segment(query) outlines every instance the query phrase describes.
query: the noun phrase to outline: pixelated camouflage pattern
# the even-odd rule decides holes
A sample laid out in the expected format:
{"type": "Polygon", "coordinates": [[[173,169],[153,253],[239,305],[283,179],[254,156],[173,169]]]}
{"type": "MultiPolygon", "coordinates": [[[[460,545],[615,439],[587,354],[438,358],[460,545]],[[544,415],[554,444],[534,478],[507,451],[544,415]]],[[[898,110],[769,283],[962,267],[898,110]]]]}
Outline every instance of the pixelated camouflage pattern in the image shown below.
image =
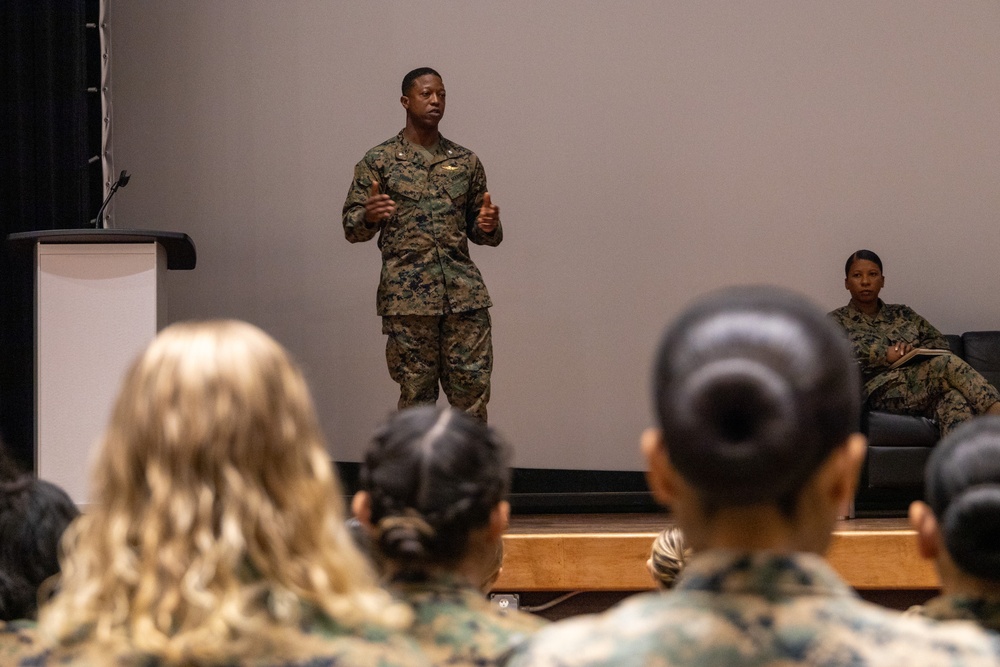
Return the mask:
{"type": "Polygon", "coordinates": [[[490,384],[493,361],[490,314],[487,308],[473,311],[437,316],[383,316],[383,333],[387,335],[386,356],[390,377],[400,385],[399,409],[422,404],[433,404],[438,400],[440,383],[451,405],[487,422],[487,406],[490,396],[490,384]]]}
{"type": "Polygon", "coordinates": [[[673,590],[630,597],[605,614],[581,617],[554,624],[538,632],[509,662],[510,667],[547,666],[571,667],[584,665],[717,667],[742,665],[791,667],[811,665],[865,667],[899,667],[997,665],[1000,658],[1000,639],[970,623],[937,624],[922,618],[912,618],[860,600],[820,557],[812,554],[744,553],[708,550],[695,555],[673,590]]]}
{"type": "Polygon", "coordinates": [[[441,574],[427,582],[417,583],[393,583],[389,588],[397,597],[411,605],[415,614],[415,621],[410,631],[425,653],[435,665],[474,666],[500,665],[513,648],[523,643],[546,622],[542,618],[516,610],[501,611],[491,604],[479,590],[451,575],[441,574]]]}
{"type": "Polygon", "coordinates": [[[0,622],[0,665],[17,665],[22,659],[39,654],[42,650],[36,631],[36,627],[33,621],[20,621],[0,622]]]}
{"type": "Polygon", "coordinates": [[[481,309],[492,305],[480,272],[471,259],[468,242],[496,247],[503,239],[501,226],[487,235],[475,225],[487,186],[483,167],[474,153],[442,137],[435,149],[435,158],[431,163],[400,134],[370,150],[355,167],[353,181],[343,208],[343,225],[346,238],[352,242],[366,241],[378,234],[383,263],[377,295],[378,315],[431,315],[481,309]],[[396,205],[396,213],[380,223],[368,224],[365,220],[364,202],[370,195],[373,180],[379,182],[380,192],[389,195],[396,205]]]}
{"type": "Polygon", "coordinates": [[[954,620],[963,620],[972,621],[985,628],[996,632],[1000,631],[1000,600],[992,599],[942,595],[929,601],[919,609],[919,613],[928,618],[941,621],[954,620]]]}
{"type": "MultiPolygon", "coordinates": [[[[350,632],[330,622],[313,625],[294,639],[292,653],[228,661],[226,666],[269,667],[429,667],[433,665],[409,636],[373,628],[350,632]]],[[[137,654],[110,655],[106,649],[84,642],[65,648],[45,649],[38,639],[34,624],[16,622],[5,626],[0,622],[0,666],[42,667],[52,665],[71,665],[83,667],[105,667],[110,664],[121,667],[167,667],[164,661],[137,654]]]]}
{"type": "Polygon", "coordinates": [[[936,420],[943,435],[973,416],[984,412],[1000,399],[1000,393],[966,362],[954,355],[943,355],[915,361],[890,371],[885,355],[889,346],[898,342],[910,342],[913,346],[935,349],[949,349],[947,341],[938,330],[908,307],[900,304],[885,304],[879,300],[880,309],[875,317],[867,316],[851,304],[829,313],[846,332],[859,365],[864,382],[863,395],[870,408],[896,413],[928,417],[936,420]]]}

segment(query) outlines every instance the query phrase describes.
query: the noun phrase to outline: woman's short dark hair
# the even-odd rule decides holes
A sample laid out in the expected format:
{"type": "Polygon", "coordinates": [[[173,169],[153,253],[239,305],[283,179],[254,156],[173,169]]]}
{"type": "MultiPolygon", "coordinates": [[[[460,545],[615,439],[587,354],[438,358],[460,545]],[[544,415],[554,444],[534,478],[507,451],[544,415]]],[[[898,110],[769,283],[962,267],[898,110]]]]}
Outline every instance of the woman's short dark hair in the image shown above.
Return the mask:
{"type": "Polygon", "coordinates": [[[883,269],[882,261],[876,253],[870,250],[864,249],[860,249],[849,256],[845,264],[845,276],[849,275],[851,267],[855,261],[862,260],[870,261],[876,264],[881,272],[883,269]]]}
{"type": "Polygon", "coordinates": [[[660,345],[654,380],[655,408],[672,464],[696,488],[708,508],[774,502],[788,515],[794,512],[801,488],[831,452],[859,427],[858,372],[843,334],[815,305],[795,294],[778,288],[747,287],[720,291],[694,304],[668,329],[660,345]]]}
{"type": "Polygon", "coordinates": [[[1000,582],[1000,416],[980,416],[957,427],[934,448],[925,472],[925,497],[937,519],[945,546],[952,559],[961,570],[978,577],[1000,582]]]}
{"type": "Polygon", "coordinates": [[[429,74],[436,76],[440,79],[444,80],[437,71],[429,67],[421,67],[410,71],[404,77],[402,81],[401,88],[403,96],[407,96],[416,79],[429,74]]]}
{"type": "Polygon", "coordinates": [[[371,521],[375,528],[376,545],[382,555],[411,572],[420,573],[430,564],[448,564],[458,561],[466,550],[470,531],[488,525],[491,512],[508,495],[510,450],[494,430],[479,420],[455,409],[421,406],[400,411],[377,431],[363,463],[359,486],[371,496],[371,521]]]}

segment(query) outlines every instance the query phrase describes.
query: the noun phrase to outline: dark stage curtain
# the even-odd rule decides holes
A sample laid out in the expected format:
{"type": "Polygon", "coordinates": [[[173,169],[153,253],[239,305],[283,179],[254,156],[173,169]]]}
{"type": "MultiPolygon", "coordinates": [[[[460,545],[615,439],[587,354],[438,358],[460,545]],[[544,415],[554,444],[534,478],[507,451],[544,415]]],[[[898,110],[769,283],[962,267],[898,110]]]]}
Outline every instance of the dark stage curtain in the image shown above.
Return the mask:
{"type": "Polygon", "coordinates": [[[94,3],[86,0],[0,0],[0,25],[3,59],[0,131],[3,137],[2,170],[0,177],[0,353],[0,435],[15,459],[26,469],[33,469],[34,425],[34,258],[26,249],[12,247],[5,241],[8,234],[22,231],[82,228],[100,203],[100,163],[93,164],[93,131],[88,129],[88,107],[92,110],[95,91],[87,92],[88,42],[96,37],[96,28],[86,29],[88,19],[95,24],[94,3]],[[98,175],[95,194],[94,179],[95,168],[98,175]]]}

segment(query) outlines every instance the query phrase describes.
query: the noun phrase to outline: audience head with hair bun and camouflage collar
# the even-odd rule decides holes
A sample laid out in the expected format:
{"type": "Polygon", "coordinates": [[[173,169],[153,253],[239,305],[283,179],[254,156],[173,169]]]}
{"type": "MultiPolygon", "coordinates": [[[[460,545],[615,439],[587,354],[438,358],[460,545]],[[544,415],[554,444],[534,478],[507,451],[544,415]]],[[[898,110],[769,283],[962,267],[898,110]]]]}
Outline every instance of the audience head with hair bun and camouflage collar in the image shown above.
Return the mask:
{"type": "Polygon", "coordinates": [[[510,660],[511,667],[604,665],[649,666],[780,665],[786,666],[997,665],[1000,640],[971,624],[937,625],[923,618],[911,618],[862,601],[823,559],[840,508],[853,494],[866,439],[856,432],[860,421],[857,368],[843,334],[817,307],[798,295],[776,288],[735,288],[704,297],[687,309],[667,330],[656,357],[653,378],[654,408],[659,424],[642,435],[652,495],[668,506],[694,552],[672,590],[633,596],[606,613],[570,619],[541,630],[510,660]]]}
{"type": "Polygon", "coordinates": [[[455,409],[423,405],[398,412],[375,434],[362,466],[359,491],[352,504],[356,518],[370,531],[375,555],[383,568],[389,590],[413,607],[416,620],[411,633],[435,664],[464,665],[498,665],[507,653],[542,625],[543,620],[518,610],[501,611],[485,599],[484,591],[497,577],[502,555],[502,536],[508,525],[509,505],[506,500],[510,481],[510,450],[494,429],[481,421],[455,409]]]}
{"type": "Polygon", "coordinates": [[[1000,631],[1000,416],[980,416],[962,424],[939,443],[931,455],[925,474],[925,502],[917,501],[910,506],[910,521],[917,534],[918,548],[922,556],[934,562],[942,583],[942,594],[918,609],[923,615],[940,620],[972,620],[991,630],[1000,631]]]}

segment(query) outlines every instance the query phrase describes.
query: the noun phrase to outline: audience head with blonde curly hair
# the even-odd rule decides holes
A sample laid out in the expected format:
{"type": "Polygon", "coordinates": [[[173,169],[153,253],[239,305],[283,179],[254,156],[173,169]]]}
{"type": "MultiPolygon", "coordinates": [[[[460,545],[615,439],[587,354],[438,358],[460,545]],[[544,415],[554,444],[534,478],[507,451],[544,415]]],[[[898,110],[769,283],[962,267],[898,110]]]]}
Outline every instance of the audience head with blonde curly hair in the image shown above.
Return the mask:
{"type": "Polygon", "coordinates": [[[79,643],[181,663],[210,663],[295,649],[297,631],[315,621],[353,629],[369,624],[400,625],[408,616],[376,587],[374,576],[344,527],[342,493],[325,450],[309,390],[299,369],[280,345],[260,329],[239,320],[176,324],[162,331],[126,374],[94,467],[90,510],[66,533],[63,577],[58,594],[40,613],[40,629],[49,640],[67,647],[79,643]]]}

